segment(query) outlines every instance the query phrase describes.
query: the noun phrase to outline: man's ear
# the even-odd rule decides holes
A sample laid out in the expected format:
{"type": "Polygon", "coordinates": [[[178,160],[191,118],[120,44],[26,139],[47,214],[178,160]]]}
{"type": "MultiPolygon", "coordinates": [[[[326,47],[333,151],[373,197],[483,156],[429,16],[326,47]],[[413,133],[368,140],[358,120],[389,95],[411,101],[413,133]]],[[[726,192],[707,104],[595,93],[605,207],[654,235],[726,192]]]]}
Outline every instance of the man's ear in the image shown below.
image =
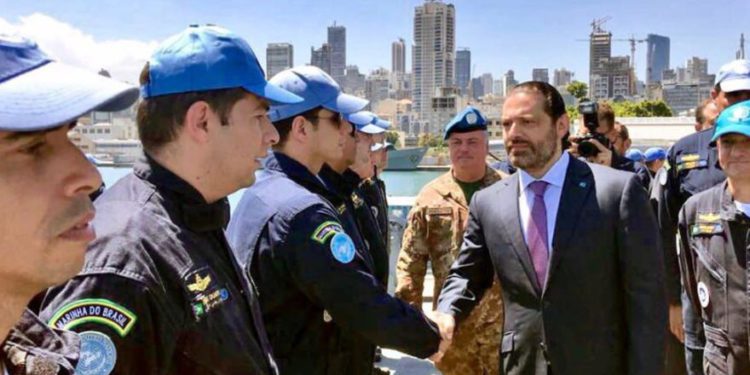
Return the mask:
{"type": "Polygon", "coordinates": [[[295,139],[301,143],[305,143],[306,139],[309,137],[312,123],[311,125],[303,116],[297,116],[293,119],[289,134],[289,138],[295,139]]]}
{"type": "Polygon", "coordinates": [[[204,101],[197,101],[190,106],[187,110],[182,128],[186,135],[192,140],[199,143],[204,143],[208,141],[208,122],[212,112],[210,106],[204,101]]]}
{"type": "Polygon", "coordinates": [[[557,134],[559,138],[561,138],[570,131],[570,121],[568,116],[566,112],[558,119],[555,125],[556,125],[557,134]]]}

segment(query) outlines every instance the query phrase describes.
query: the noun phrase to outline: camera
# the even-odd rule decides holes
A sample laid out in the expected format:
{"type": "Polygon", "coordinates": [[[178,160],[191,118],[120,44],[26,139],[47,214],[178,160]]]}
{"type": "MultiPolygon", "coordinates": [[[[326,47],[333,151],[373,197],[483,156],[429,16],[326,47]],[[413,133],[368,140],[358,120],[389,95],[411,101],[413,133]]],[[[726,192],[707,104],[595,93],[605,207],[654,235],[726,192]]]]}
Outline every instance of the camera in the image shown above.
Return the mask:
{"type": "Polygon", "coordinates": [[[599,149],[589,141],[594,139],[601,143],[604,147],[609,148],[610,144],[609,140],[605,135],[597,133],[596,130],[599,126],[598,115],[598,103],[583,98],[579,103],[578,110],[583,117],[583,124],[587,130],[587,134],[576,139],[578,146],[578,152],[580,156],[586,158],[598,155],[599,149]]]}

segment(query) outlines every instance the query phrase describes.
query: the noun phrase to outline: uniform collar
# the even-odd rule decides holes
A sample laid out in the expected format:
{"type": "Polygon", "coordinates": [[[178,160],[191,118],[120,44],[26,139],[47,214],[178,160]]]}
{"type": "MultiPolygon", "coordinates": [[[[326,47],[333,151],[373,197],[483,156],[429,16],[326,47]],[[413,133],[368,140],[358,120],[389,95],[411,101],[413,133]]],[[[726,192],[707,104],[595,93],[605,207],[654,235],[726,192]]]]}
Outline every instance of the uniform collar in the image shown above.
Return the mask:
{"type": "Polygon", "coordinates": [[[722,186],[721,205],[721,219],[729,221],[745,221],[750,220],[746,215],[735,206],[734,200],[728,187],[728,181],[726,180],[720,185],[722,186]]]}
{"type": "MultiPolygon", "coordinates": [[[[468,207],[468,203],[465,198],[463,192],[453,176],[453,169],[452,167],[448,172],[437,179],[435,184],[431,184],[431,186],[437,193],[446,198],[452,199],[462,205],[468,207]]],[[[482,181],[481,188],[484,188],[493,184],[503,178],[504,174],[501,174],[497,171],[486,165],[485,168],[485,174],[481,181],[482,181]]]]}
{"type": "Polygon", "coordinates": [[[329,199],[335,207],[342,203],[341,199],[323,184],[321,180],[309,171],[305,166],[294,159],[280,152],[273,152],[266,160],[264,166],[267,171],[272,172],[280,173],[285,175],[311,192],[329,199]]]}
{"type": "Polygon", "coordinates": [[[166,193],[166,198],[171,198],[180,208],[181,215],[186,226],[193,231],[200,232],[219,230],[225,228],[229,220],[229,204],[227,199],[223,198],[213,203],[207,203],[205,199],[200,192],[187,182],[160,164],[150,156],[146,155],[134,164],[134,173],[137,177],[154,185],[156,189],[166,193]]]}
{"type": "Polygon", "coordinates": [[[2,357],[8,373],[16,373],[20,367],[26,369],[30,366],[40,368],[58,368],[54,373],[72,373],[79,358],[80,340],[77,334],[73,332],[53,329],[44,324],[34,313],[26,309],[18,322],[12,329],[3,345],[3,353],[2,357]],[[59,371],[62,367],[66,371],[59,371]]]}

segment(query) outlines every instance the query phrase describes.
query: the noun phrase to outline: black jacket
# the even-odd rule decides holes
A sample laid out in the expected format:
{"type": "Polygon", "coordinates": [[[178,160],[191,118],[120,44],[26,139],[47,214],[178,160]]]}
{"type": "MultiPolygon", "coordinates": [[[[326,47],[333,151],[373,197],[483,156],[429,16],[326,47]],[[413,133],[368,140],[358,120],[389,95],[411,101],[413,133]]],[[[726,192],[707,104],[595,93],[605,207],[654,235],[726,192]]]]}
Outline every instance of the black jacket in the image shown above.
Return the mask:
{"type": "Polygon", "coordinates": [[[78,335],[73,332],[59,330],[51,328],[43,322],[31,311],[26,309],[18,322],[11,330],[3,346],[2,360],[10,375],[52,375],[56,374],[63,375],[72,375],[79,358],[80,342],[78,335]]]}
{"type": "Polygon", "coordinates": [[[353,224],[343,223],[338,209],[348,210],[340,195],[332,192],[302,164],[281,153],[274,153],[266,162],[263,175],[244,194],[229,225],[228,236],[238,261],[258,286],[264,321],[282,374],[368,374],[372,371],[374,345],[389,347],[423,358],[436,353],[440,339],[435,325],[407,304],[388,295],[381,283],[373,274],[373,263],[369,252],[345,229],[353,224]]]}
{"type": "Polygon", "coordinates": [[[223,229],[228,219],[228,205],[226,199],[208,205],[197,190],[150,158],[144,158],[135,165],[133,173],[120,180],[95,201],[97,214],[93,224],[98,238],[91,244],[81,273],[63,285],[50,290],[43,301],[41,317],[54,327],[73,330],[92,340],[91,354],[83,344],[83,357],[90,354],[89,370],[103,372],[112,365],[116,374],[276,374],[276,370],[262,322],[256,294],[233,260],[223,229]]]}

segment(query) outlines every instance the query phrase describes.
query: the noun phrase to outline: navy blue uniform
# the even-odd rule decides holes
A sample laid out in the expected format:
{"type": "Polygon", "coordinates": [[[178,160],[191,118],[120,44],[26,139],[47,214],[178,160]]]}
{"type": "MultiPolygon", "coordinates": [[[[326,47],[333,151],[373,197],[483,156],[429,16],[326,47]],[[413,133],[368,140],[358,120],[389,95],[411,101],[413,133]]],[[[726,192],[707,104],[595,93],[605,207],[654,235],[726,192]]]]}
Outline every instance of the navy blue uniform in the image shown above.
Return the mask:
{"type": "Polygon", "coordinates": [[[77,370],[84,374],[176,374],[277,374],[263,325],[256,295],[233,259],[223,231],[229,213],[226,199],[210,204],[192,186],[147,156],[136,164],[133,173],[121,179],[96,200],[97,215],[93,223],[98,236],[87,251],[83,271],[66,283],[51,289],[43,299],[41,316],[52,327],[77,331],[81,337],[83,354],[77,370]]]}
{"type": "MultiPolygon", "coordinates": [[[[681,138],[669,149],[667,160],[669,166],[666,179],[660,178],[659,184],[664,182],[657,202],[658,210],[658,219],[662,241],[664,245],[665,277],[668,302],[672,305],[682,304],[683,310],[692,309],[685,296],[681,296],[680,274],[677,256],[676,237],[679,211],[690,196],[706,190],[724,181],[725,176],[719,165],[716,147],[711,147],[710,142],[713,132],[712,128],[681,138]]],[[[686,354],[689,370],[694,372],[702,367],[702,359],[698,353],[702,353],[703,332],[702,323],[690,318],[696,315],[689,311],[683,314],[685,330],[685,342],[686,354]]],[[[668,349],[668,361],[672,349],[668,349]]]]}
{"type": "Polygon", "coordinates": [[[325,164],[318,174],[330,192],[322,196],[330,202],[339,201],[343,202],[337,209],[345,232],[351,236],[356,246],[365,250],[371,261],[372,274],[386,286],[388,275],[388,255],[384,239],[377,222],[358,187],[362,181],[356,173],[347,169],[343,174],[339,174],[325,164]]]}
{"type": "Polygon", "coordinates": [[[359,190],[376,219],[381,233],[382,233],[386,241],[386,248],[390,253],[390,247],[388,246],[390,233],[388,211],[387,195],[386,191],[385,182],[376,176],[360,182],[359,190]]]}
{"type": "Polygon", "coordinates": [[[373,276],[373,264],[367,251],[359,246],[345,230],[337,210],[344,202],[329,191],[305,166],[283,154],[275,153],[266,161],[264,174],[245,192],[229,225],[228,236],[238,260],[257,285],[264,319],[272,346],[282,374],[368,374],[372,371],[374,345],[390,347],[424,359],[437,351],[440,339],[436,326],[415,309],[388,295],[378,279],[373,276]]]}

